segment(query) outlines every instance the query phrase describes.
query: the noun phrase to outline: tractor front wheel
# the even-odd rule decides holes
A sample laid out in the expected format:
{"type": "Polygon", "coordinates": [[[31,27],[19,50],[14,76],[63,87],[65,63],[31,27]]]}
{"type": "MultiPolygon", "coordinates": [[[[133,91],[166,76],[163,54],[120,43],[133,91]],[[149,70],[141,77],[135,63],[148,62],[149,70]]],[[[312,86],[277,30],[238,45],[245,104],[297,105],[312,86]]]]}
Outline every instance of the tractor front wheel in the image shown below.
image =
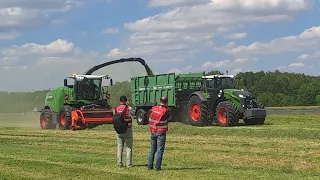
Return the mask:
{"type": "Polygon", "coordinates": [[[207,107],[203,101],[197,96],[193,96],[189,99],[188,104],[188,115],[189,123],[194,126],[204,126],[209,125],[209,122],[207,112],[207,107]]]}
{"type": "Polygon", "coordinates": [[[44,109],[41,111],[40,120],[40,125],[42,129],[55,129],[56,127],[56,123],[55,125],[52,121],[52,113],[50,109],[44,109]]]}
{"type": "Polygon", "coordinates": [[[59,122],[58,120],[59,129],[64,130],[69,130],[72,122],[72,107],[68,105],[63,105],[59,113],[59,122]]]}
{"type": "Polygon", "coordinates": [[[148,117],[147,113],[144,109],[140,109],[137,111],[136,120],[137,118],[137,123],[140,125],[144,125],[148,124],[148,117]]]}
{"type": "Polygon", "coordinates": [[[224,127],[234,126],[238,124],[239,120],[239,111],[238,111],[236,106],[230,101],[222,101],[217,105],[216,112],[216,116],[217,122],[219,126],[224,127]]]}

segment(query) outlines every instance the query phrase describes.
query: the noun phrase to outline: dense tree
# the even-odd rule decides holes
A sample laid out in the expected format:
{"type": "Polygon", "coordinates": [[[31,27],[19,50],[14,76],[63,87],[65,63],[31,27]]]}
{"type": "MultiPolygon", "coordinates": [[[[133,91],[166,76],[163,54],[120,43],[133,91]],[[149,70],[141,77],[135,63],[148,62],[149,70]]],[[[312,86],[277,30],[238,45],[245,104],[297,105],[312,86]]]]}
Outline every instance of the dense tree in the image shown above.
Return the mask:
{"type": "MultiPolygon", "coordinates": [[[[308,105],[320,105],[320,77],[310,76],[304,74],[288,73],[287,72],[283,73],[278,71],[270,72],[258,71],[260,72],[240,72],[235,76],[237,88],[247,90],[251,92],[267,106],[285,106],[308,105]]],[[[45,91],[25,92],[0,92],[0,112],[23,112],[32,111],[34,107],[40,109],[43,107],[46,93],[50,90],[43,90],[45,91]]],[[[119,102],[119,97],[122,95],[126,95],[131,103],[130,83],[126,81],[115,83],[109,90],[111,97],[110,103],[114,108],[119,102]]],[[[217,70],[213,70],[205,74],[207,75],[224,74],[217,70]]]]}

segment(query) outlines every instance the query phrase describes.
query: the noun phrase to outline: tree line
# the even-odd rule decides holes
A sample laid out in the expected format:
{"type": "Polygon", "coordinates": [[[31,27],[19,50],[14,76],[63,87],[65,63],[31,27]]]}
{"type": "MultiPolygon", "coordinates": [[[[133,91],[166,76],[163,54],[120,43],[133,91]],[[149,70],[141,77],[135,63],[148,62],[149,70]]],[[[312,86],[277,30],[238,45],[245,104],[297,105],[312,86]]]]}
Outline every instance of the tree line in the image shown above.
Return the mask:
{"type": "MultiPolygon", "coordinates": [[[[320,105],[320,77],[294,73],[282,72],[278,71],[270,72],[258,71],[260,72],[240,72],[235,76],[236,84],[236,88],[246,90],[251,92],[268,107],[279,106],[297,106],[320,105]]],[[[26,92],[0,92],[0,112],[12,113],[19,112],[29,112],[36,108],[39,110],[43,107],[46,93],[50,90],[42,90],[44,91],[26,92]]],[[[109,90],[111,97],[110,103],[114,108],[119,102],[120,95],[126,95],[131,103],[130,83],[126,81],[115,83],[109,90]]],[[[209,74],[224,74],[217,70],[206,73],[209,74]]]]}

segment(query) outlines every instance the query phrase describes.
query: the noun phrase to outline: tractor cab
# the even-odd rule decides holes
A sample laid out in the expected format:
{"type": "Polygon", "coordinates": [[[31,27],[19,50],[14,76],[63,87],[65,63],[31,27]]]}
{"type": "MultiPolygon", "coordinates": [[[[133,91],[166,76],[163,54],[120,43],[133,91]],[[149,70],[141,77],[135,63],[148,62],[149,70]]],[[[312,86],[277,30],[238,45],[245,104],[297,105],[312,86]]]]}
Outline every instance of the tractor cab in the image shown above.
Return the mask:
{"type": "Polygon", "coordinates": [[[228,89],[234,89],[235,87],[235,80],[233,75],[212,75],[208,76],[203,76],[204,84],[203,84],[206,89],[217,89],[221,90],[228,89]]]}

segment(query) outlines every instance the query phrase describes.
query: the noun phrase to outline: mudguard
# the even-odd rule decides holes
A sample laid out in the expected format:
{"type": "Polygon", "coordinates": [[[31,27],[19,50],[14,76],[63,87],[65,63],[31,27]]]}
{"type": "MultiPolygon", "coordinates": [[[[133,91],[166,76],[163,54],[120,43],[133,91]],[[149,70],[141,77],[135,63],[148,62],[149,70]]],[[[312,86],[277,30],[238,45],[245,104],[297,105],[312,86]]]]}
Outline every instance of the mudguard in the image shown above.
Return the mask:
{"type": "Polygon", "coordinates": [[[189,95],[189,98],[194,95],[198,96],[202,101],[207,101],[207,99],[203,94],[201,91],[195,91],[197,92],[193,92],[193,93],[189,95]]]}

